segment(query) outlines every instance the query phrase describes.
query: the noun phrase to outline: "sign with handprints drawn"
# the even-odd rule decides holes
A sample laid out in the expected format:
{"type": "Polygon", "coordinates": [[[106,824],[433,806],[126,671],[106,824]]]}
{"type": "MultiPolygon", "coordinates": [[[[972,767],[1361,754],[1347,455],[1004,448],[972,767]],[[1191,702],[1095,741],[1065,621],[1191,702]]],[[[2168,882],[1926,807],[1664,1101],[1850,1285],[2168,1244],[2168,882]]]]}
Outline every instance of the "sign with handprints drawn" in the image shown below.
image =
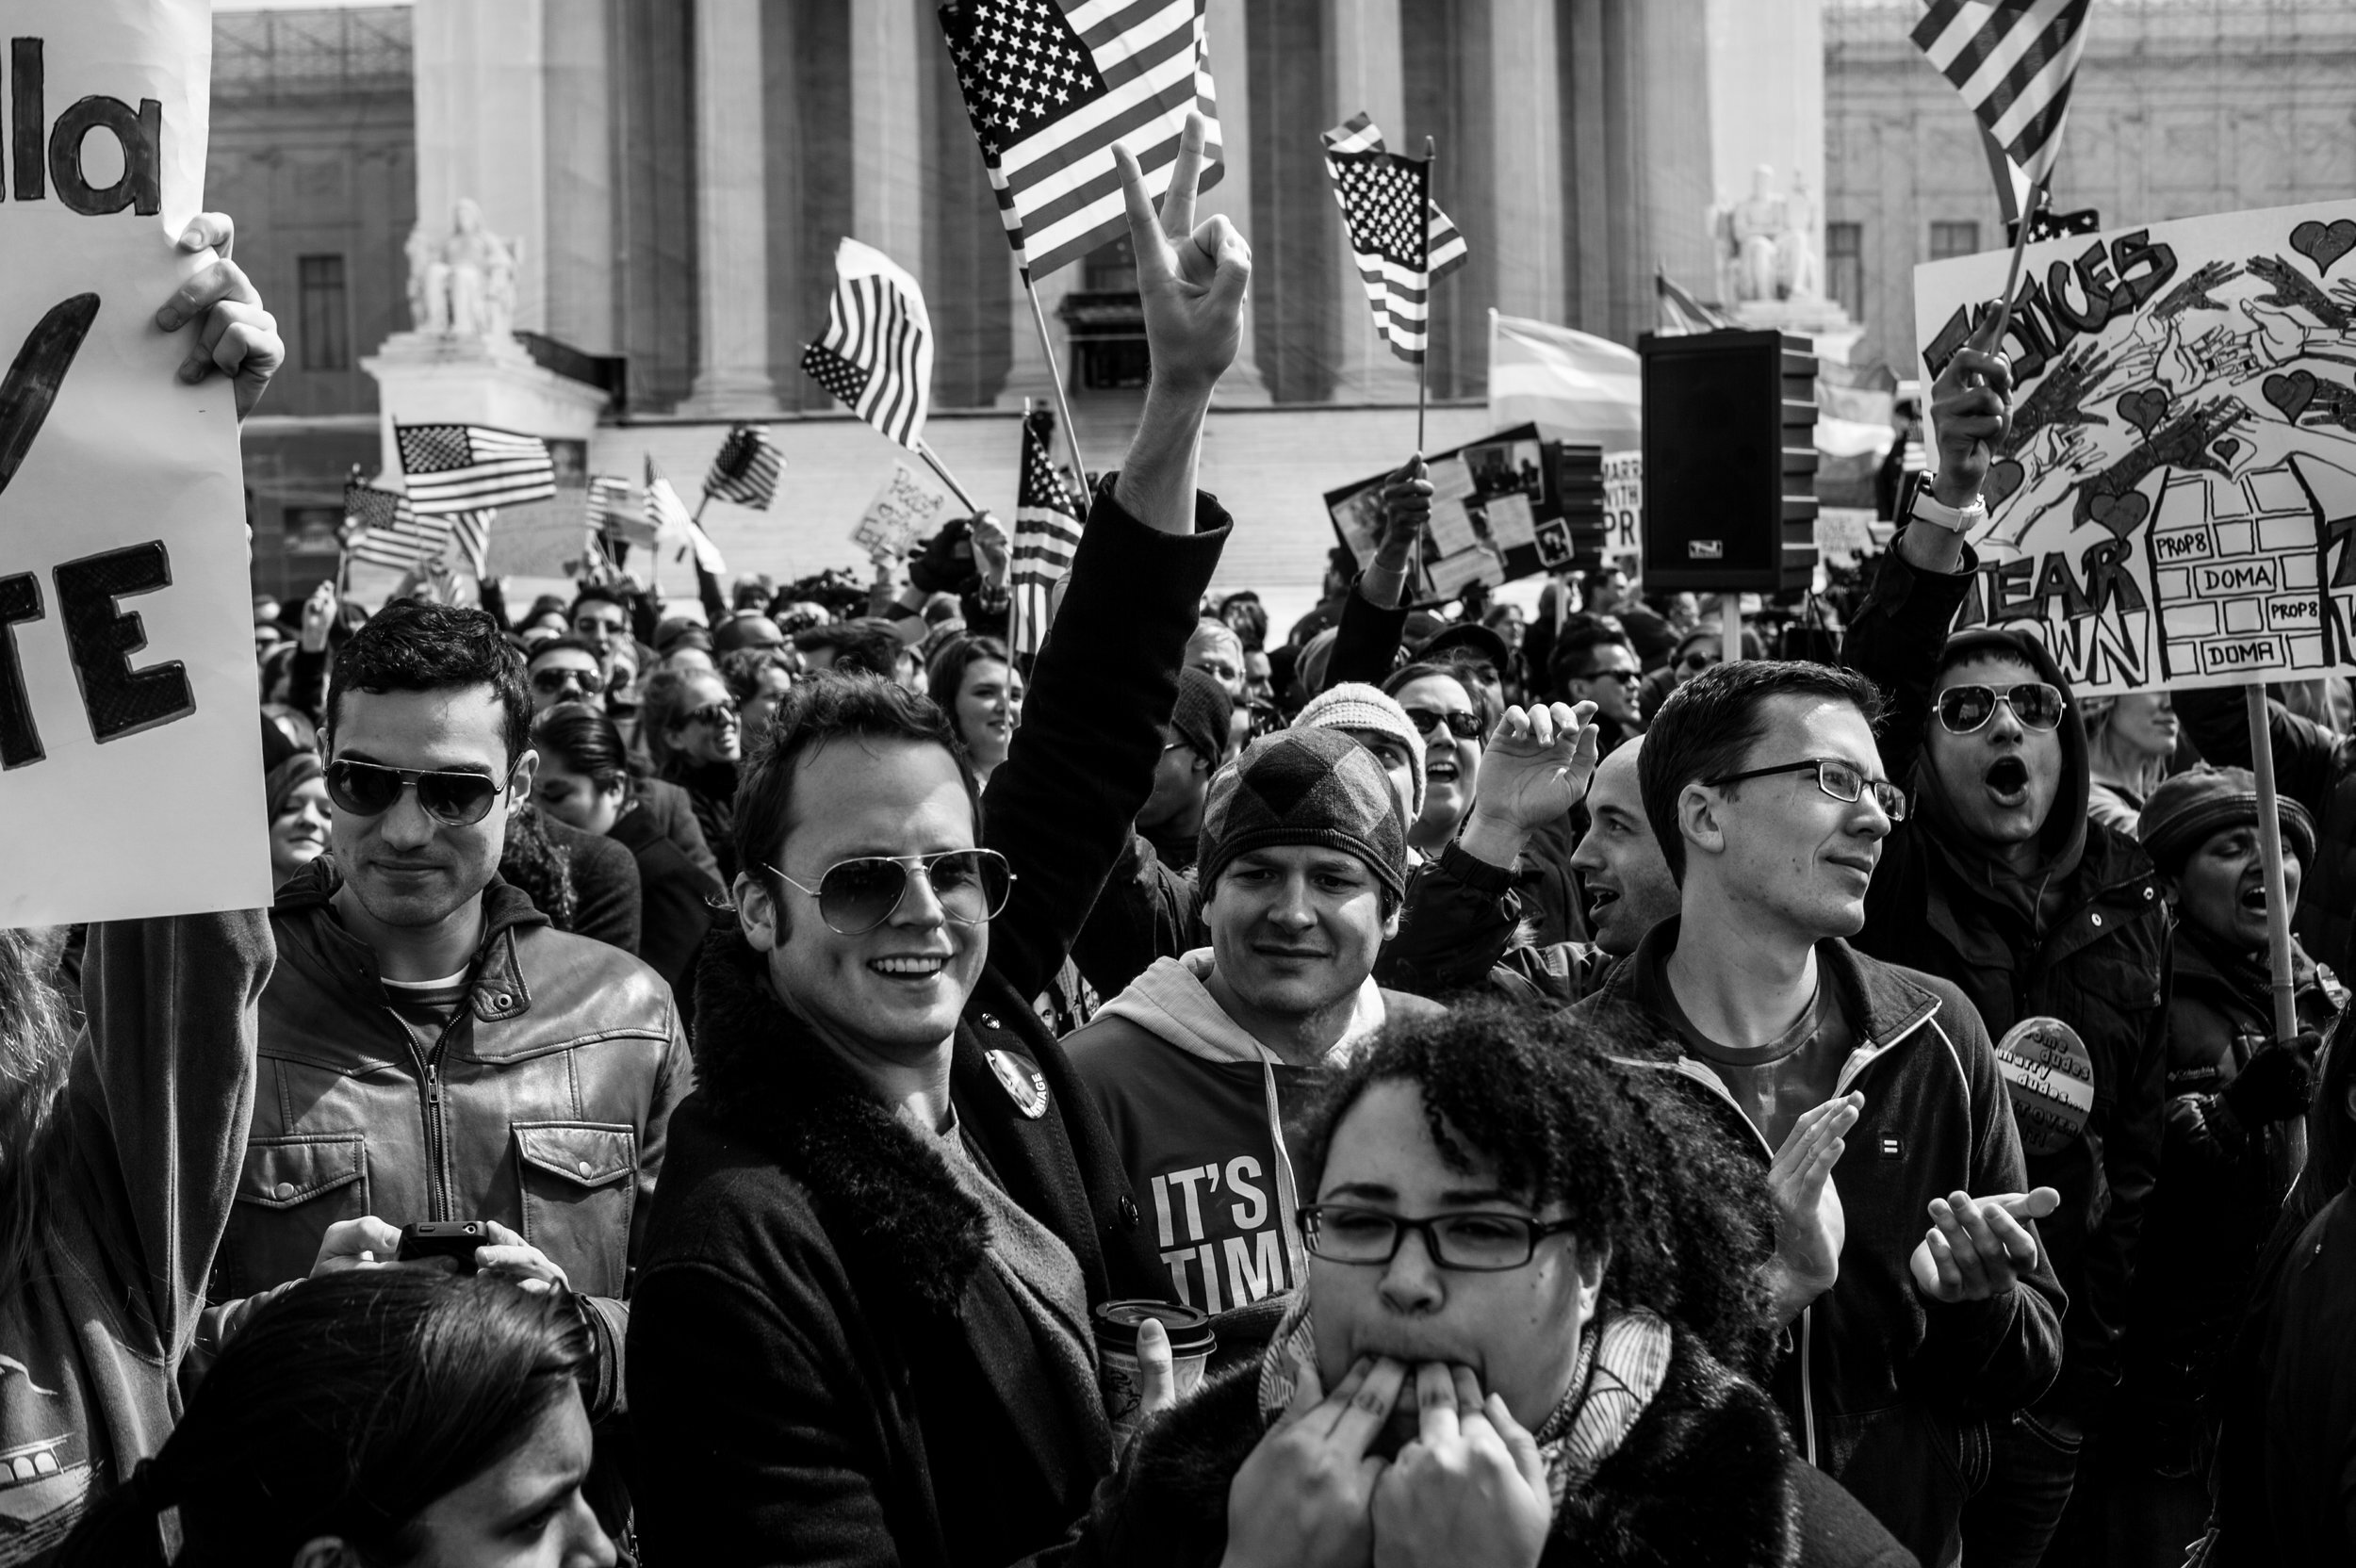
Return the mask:
{"type": "MultiPolygon", "coordinates": [[[[1958,622],[2034,625],[2083,694],[2305,678],[2356,665],[2356,201],[2187,219],[2031,244],[2004,348],[2014,365],[2013,420],[1984,487],[1991,519],[1972,537],[1980,573],[1958,622]]],[[[1917,330],[1928,379],[1944,368],[2003,287],[2009,254],[1996,252],[1916,269],[1917,330]]]]}
{"type": "Polygon", "coordinates": [[[0,247],[9,259],[0,291],[0,927],[264,906],[271,898],[253,663],[250,569],[233,388],[218,376],[188,386],[173,372],[196,344],[197,327],[164,333],[154,318],[180,284],[214,258],[177,252],[174,241],[200,209],[207,134],[210,17],[202,0],[21,0],[8,8],[8,121],[0,159],[0,247]]]}

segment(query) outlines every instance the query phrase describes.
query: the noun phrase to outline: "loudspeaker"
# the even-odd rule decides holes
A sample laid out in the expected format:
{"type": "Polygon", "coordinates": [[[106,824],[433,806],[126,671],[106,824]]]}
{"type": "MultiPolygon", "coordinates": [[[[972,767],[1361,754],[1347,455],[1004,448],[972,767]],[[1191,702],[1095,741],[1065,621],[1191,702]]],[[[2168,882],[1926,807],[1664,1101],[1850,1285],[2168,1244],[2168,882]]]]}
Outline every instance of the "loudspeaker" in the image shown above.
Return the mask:
{"type": "Polygon", "coordinates": [[[1779,593],[1809,587],[1814,567],[1816,359],[1808,340],[1772,331],[1720,330],[1702,334],[1641,335],[1644,468],[1643,579],[1646,590],[1779,593]]]}

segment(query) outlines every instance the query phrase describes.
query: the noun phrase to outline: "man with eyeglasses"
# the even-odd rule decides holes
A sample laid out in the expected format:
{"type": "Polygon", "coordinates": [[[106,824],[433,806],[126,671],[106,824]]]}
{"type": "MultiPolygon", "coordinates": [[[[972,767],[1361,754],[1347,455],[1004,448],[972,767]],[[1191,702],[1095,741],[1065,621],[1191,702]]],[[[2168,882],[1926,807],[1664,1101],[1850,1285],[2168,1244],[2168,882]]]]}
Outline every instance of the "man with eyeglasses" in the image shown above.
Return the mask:
{"type": "Polygon", "coordinates": [[[260,1296],[324,1266],[391,1262],[408,1222],[486,1220],[513,1233],[482,1256],[567,1285],[586,1303],[604,1378],[617,1380],[630,1271],[640,1252],[671,1111],[693,1081],[685,1037],[667,986],[646,965],[605,943],[562,933],[497,871],[510,811],[529,796],[537,762],[522,666],[487,613],[397,601],[368,621],[342,649],[331,679],[323,731],[331,849],[280,890],[270,920],[280,959],[260,1002],[259,1080],[235,1204],[211,1281],[210,1333],[224,1340],[260,1296]]]}
{"type": "Polygon", "coordinates": [[[1968,1483],[1953,1456],[1970,1452],[1983,1417],[2024,1406],[2047,1387],[2059,1365],[2059,1294],[2030,1220],[2051,1210],[2052,1192],[2027,1193],[2021,1148],[1991,1047],[1972,1007],[1945,981],[1870,958],[1855,948],[1886,840],[1910,813],[1874,743],[1879,694],[1857,674],[1813,663],[1748,661],[1708,670],[1672,694],[1644,737],[1638,772],[1646,816],[1681,895],[1678,917],[1657,923],[1578,1010],[1596,1019],[1628,1012],[1659,1032],[1629,1054],[1677,1075],[1765,1172],[1775,1208],[1776,1252],[1763,1283],[1791,1347],[1772,1382],[1803,1455],[1834,1476],[1926,1563],[1952,1562],[1968,1483]]]}
{"type": "MultiPolygon", "coordinates": [[[[1843,645],[1842,660],[1891,694],[1881,751],[1894,776],[1912,779],[1920,811],[1890,836],[1860,943],[1881,957],[1938,974],[1969,996],[1995,1038],[2035,1180],[2062,1193],[2061,1210],[2043,1230],[2069,1301],[2065,1370],[2050,1394],[1996,1436],[1991,1479],[1964,1523],[1976,1562],[2037,1562],[2070,1495],[2082,1445],[2099,1436],[2119,1358],[2163,1135],[2171,925],[2155,871],[2131,837],[2088,819],[2088,747],[2068,679],[2035,633],[1984,626],[1948,633],[1979,561],[1963,540],[1986,516],[1979,487],[2007,418],[2008,363],[1976,344],[1959,354],[1932,394],[1938,476],[1920,489],[1843,645]]],[[[2080,1553],[2055,1537],[2054,1560],[2080,1553]]]]}
{"type": "MultiPolygon", "coordinates": [[[[1121,155],[1153,368],[1139,427],[1121,471],[1101,481],[1008,756],[980,791],[947,716],[925,697],[868,676],[797,683],[736,795],[736,927],[714,932],[697,977],[698,1089],[680,1109],[633,1309],[630,1374],[646,1557],[682,1561],[1012,1564],[1061,1541],[1115,1460],[1092,1353],[1092,1310],[1168,1280],[1102,1121],[1032,1006],[1062,966],[1147,797],[1185,647],[1226,536],[1226,514],[1194,487],[1203,416],[1239,339],[1250,251],[1224,218],[1193,223],[1206,128],[1187,125],[1157,220],[1134,160],[1121,155]]],[[[1139,1345],[1152,1367],[1168,1344],[1150,1331],[1139,1345]]]]}

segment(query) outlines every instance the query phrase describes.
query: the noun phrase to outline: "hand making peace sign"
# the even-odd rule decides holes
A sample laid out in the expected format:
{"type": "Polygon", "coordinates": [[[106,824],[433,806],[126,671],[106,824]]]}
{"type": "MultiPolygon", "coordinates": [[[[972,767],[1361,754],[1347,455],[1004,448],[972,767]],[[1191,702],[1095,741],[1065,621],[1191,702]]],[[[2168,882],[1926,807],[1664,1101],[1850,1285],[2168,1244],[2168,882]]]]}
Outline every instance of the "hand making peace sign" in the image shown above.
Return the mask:
{"type": "Polygon", "coordinates": [[[1251,248],[1225,215],[1215,215],[1197,227],[1194,217],[1208,127],[1201,115],[1190,113],[1172,165],[1170,185],[1156,215],[1140,167],[1126,146],[1116,146],[1115,156],[1122,179],[1154,381],[1170,390],[1206,398],[1240,349],[1242,310],[1251,271],[1251,248]]]}

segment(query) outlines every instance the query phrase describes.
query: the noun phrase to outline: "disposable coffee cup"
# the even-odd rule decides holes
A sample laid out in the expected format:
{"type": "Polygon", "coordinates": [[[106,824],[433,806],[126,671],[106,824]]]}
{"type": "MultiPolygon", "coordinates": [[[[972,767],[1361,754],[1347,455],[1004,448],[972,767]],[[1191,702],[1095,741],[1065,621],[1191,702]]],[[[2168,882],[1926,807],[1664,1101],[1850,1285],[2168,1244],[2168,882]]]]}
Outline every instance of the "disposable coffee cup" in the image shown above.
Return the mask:
{"type": "Polygon", "coordinates": [[[1104,1301],[1093,1311],[1100,1371],[1100,1388],[1117,1448],[1123,1446],[1140,1420],[1143,1390],[1137,1349],[1137,1331],[1147,1321],[1160,1321],[1170,1340],[1177,1396],[1183,1398],[1199,1387],[1217,1341],[1206,1313],[1199,1309],[1148,1299],[1104,1301]]]}

